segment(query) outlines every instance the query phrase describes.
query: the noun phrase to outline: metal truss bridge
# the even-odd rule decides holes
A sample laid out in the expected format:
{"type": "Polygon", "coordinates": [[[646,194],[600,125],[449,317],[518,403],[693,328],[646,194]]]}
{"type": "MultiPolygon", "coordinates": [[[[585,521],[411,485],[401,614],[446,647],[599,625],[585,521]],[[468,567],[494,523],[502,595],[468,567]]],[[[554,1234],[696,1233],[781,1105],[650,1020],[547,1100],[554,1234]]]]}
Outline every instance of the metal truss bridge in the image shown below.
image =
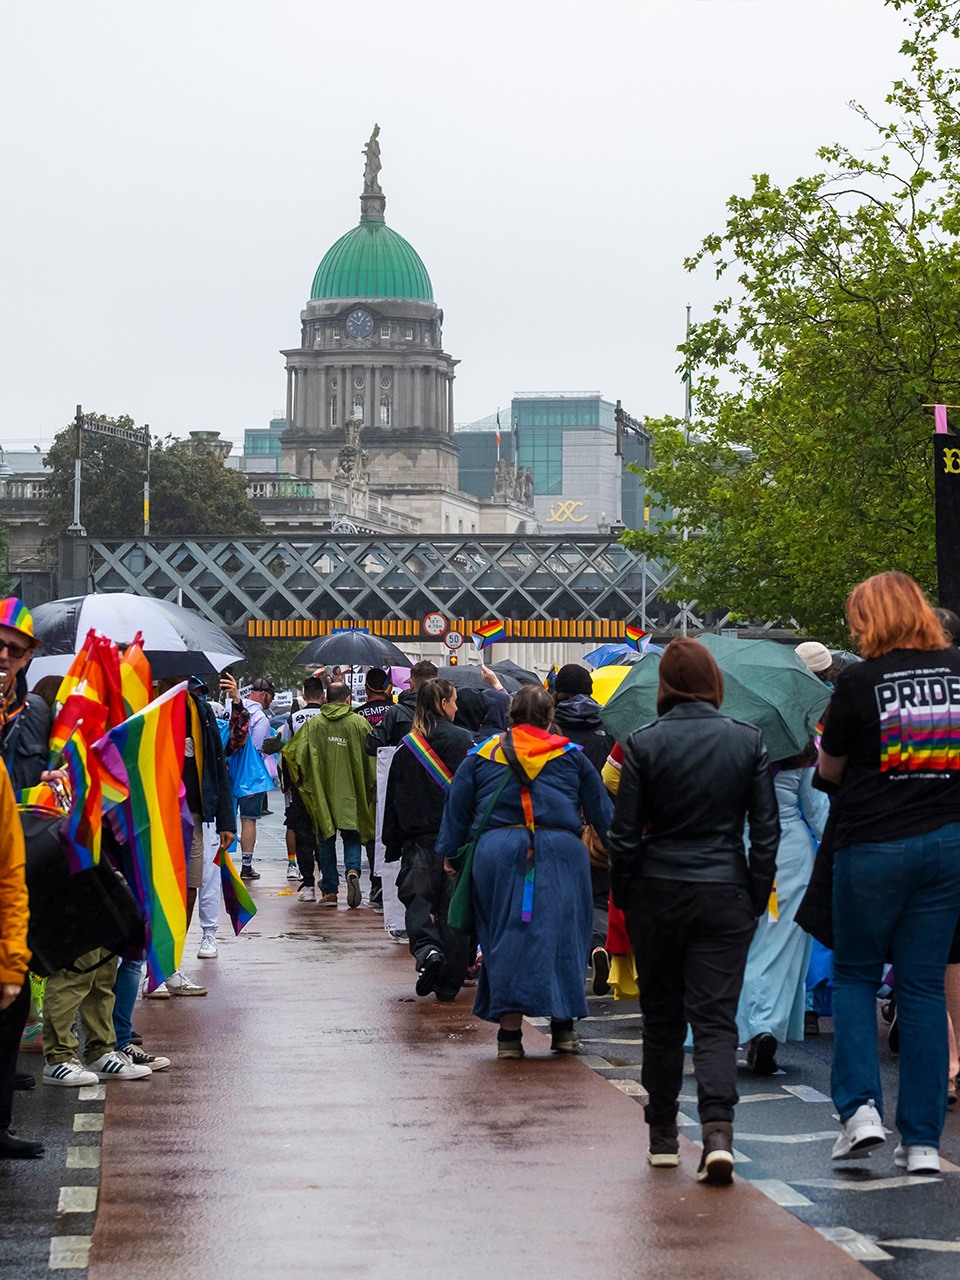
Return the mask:
{"type": "Polygon", "coordinates": [[[256,620],[338,619],[345,618],[416,620],[437,610],[450,618],[508,618],[535,621],[592,618],[631,622],[650,630],[674,626],[679,608],[661,599],[674,574],[604,535],[571,537],[447,535],[364,536],[321,533],[315,536],[291,538],[156,538],[89,542],[89,583],[94,591],[122,591],[174,600],[237,632],[256,620]]]}

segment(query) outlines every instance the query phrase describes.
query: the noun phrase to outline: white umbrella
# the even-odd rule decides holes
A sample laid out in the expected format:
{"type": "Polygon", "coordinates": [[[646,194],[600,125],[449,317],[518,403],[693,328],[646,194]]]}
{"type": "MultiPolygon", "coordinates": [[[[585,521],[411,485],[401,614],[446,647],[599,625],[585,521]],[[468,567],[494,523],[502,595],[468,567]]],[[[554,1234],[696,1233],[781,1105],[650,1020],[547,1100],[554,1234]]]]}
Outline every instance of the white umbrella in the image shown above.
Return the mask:
{"type": "Polygon", "coordinates": [[[167,601],[125,593],[103,593],[48,602],[32,610],[35,635],[42,645],[30,666],[29,680],[32,685],[44,675],[64,675],[91,627],[122,645],[130,643],[138,631],[142,632],[144,649],[155,679],[171,676],[212,675],[243,659],[243,654],[223,630],[197,613],[167,601]]]}

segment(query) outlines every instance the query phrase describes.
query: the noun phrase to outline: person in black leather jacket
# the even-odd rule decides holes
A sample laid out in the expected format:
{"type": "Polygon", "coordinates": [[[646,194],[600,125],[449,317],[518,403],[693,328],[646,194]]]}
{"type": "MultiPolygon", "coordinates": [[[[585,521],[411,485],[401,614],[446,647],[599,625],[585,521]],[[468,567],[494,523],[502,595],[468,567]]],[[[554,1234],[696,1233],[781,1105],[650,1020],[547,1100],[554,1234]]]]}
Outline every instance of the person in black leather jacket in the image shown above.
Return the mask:
{"type": "Polygon", "coordinates": [[[608,841],[614,902],[624,910],[637,961],[644,1026],[643,1084],[649,1096],[645,1111],[650,1133],[649,1162],[658,1167],[678,1164],[677,1113],[683,1070],[683,1046],[687,1022],[691,1025],[704,1150],[697,1179],[721,1185],[733,1180],[733,1118],[736,1101],[737,1007],[749,945],[773,884],[780,831],[774,788],[760,730],[721,714],[723,678],[710,652],[696,641],[678,638],[664,652],[659,668],[658,720],[638,730],[627,739],[615,814],[608,841]],[[749,819],[749,859],[744,850],[744,822],[749,819]]]}

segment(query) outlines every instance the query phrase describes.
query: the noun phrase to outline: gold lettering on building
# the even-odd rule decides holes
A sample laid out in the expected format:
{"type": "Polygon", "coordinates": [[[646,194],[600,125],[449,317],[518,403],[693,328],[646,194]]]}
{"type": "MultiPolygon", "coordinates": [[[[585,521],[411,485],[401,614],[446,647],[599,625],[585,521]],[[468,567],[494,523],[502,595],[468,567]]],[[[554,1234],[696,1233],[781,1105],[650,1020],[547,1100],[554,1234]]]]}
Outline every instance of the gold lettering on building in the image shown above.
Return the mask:
{"type": "MultiPolygon", "coordinates": [[[[583,501],[565,500],[551,505],[550,514],[546,522],[561,522],[568,521],[579,523],[586,521],[589,516],[585,513],[579,516],[573,513],[584,506],[583,501]]],[[[960,450],[956,451],[960,455],[960,450]]]]}

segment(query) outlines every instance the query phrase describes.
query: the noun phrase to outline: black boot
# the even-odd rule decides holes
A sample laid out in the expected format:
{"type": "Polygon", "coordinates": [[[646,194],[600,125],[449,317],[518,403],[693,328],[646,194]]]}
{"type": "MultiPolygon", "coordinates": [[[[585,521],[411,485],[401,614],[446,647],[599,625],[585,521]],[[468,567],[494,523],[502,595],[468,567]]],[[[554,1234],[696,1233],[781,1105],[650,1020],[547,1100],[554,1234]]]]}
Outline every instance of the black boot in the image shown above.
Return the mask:
{"type": "Polygon", "coordinates": [[[19,1138],[8,1129],[0,1130],[0,1158],[17,1159],[32,1159],[41,1158],[44,1153],[44,1144],[40,1141],[19,1138]]]}
{"type": "Polygon", "coordinates": [[[712,1185],[730,1185],[733,1180],[734,1159],[733,1152],[733,1125],[729,1122],[712,1121],[703,1123],[702,1129],[703,1152],[697,1175],[698,1181],[706,1182],[712,1185]]]}
{"type": "Polygon", "coordinates": [[[649,1125],[649,1134],[648,1161],[652,1167],[677,1167],[679,1163],[679,1151],[678,1128],[677,1123],[669,1125],[649,1125]]]}
{"type": "Polygon", "coordinates": [[[36,1085],[36,1080],[31,1073],[16,1071],[14,1081],[14,1089],[18,1091],[26,1091],[33,1090],[36,1085]]]}

